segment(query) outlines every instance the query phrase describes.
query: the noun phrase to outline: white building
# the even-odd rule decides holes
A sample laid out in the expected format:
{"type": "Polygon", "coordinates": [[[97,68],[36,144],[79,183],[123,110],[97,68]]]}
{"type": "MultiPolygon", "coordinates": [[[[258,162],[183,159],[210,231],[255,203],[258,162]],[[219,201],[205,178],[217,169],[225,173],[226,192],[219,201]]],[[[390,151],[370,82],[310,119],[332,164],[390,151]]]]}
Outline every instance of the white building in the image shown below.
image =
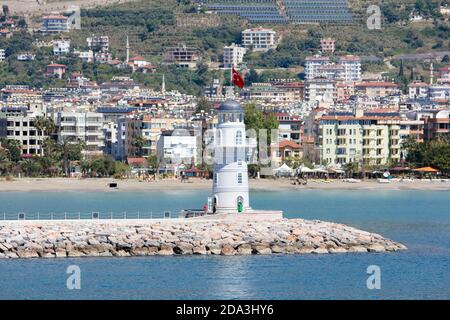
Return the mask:
{"type": "Polygon", "coordinates": [[[70,142],[84,141],[86,145],[85,155],[90,156],[101,155],[105,146],[105,140],[103,128],[103,114],[91,112],[79,112],[62,111],[54,113],[53,118],[57,128],[58,141],[62,142],[62,141],[66,140],[70,142]]]}
{"type": "Polygon", "coordinates": [[[343,73],[340,79],[349,82],[357,82],[361,81],[362,76],[361,75],[361,60],[359,56],[351,55],[348,55],[340,57],[340,61],[339,63],[343,68],[343,73]]]}
{"type": "Polygon", "coordinates": [[[33,61],[35,59],[35,55],[30,53],[24,53],[22,54],[18,54],[17,56],[17,60],[20,61],[33,61]]]}
{"type": "Polygon", "coordinates": [[[233,43],[231,46],[228,46],[224,47],[223,58],[223,64],[225,68],[229,68],[233,66],[236,66],[242,63],[243,61],[244,56],[247,51],[247,49],[239,46],[233,43]]]}
{"type": "Polygon", "coordinates": [[[87,43],[89,48],[92,49],[96,48],[97,47],[101,49],[101,51],[109,51],[109,37],[107,36],[94,36],[93,34],[93,36],[86,38],[87,43]]]}
{"type": "Polygon", "coordinates": [[[89,51],[75,51],[74,54],[80,58],[83,62],[89,62],[87,63],[93,62],[94,58],[94,54],[92,50],[87,50],[89,51]]]}
{"type": "Polygon", "coordinates": [[[267,51],[271,49],[275,49],[277,46],[276,33],[274,30],[260,27],[258,28],[243,30],[242,35],[242,43],[245,48],[250,49],[256,51],[267,51]]]}
{"type": "Polygon", "coordinates": [[[41,111],[26,110],[19,108],[10,108],[5,112],[6,120],[6,138],[12,140],[16,140],[20,142],[21,146],[21,154],[26,155],[40,155],[42,151],[41,150],[42,142],[47,136],[42,135],[42,133],[37,130],[34,124],[36,117],[44,115],[41,111]]]}
{"type": "Polygon", "coordinates": [[[198,139],[199,137],[189,130],[185,129],[178,129],[171,131],[164,131],[159,138],[157,145],[157,153],[161,163],[167,166],[182,165],[180,164],[188,165],[195,164],[199,161],[198,153],[200,145],[198,139]]]}
{"type": "Polygon", "coordinates": [[[305,60],[305,79],[307,80],[311,80],[316,78],[320,76],[321,75],[321,71],[320,71],[322,67],[330,64],[331,63],[329,58],[317,55],[315,56],[306,57],[305,60]]]}
{"type": "Polygon", "coordinates": [[[62,15],[56,14],[53,14],[45,16],[42,19],[42,24],[41,31],[44,32],[66,32],[70,30],[70,26],[68,17],[62,15]]]}
{"type": "Polygon", "coordinates": [[[219,120],[215,144],[214,174],[213,179],[213,193],[212,197],[214,213],[242,213],[251,210],[249,201],[248,172],[246,160],[246,133],[244,121],[244,110],[238,102],[228,100],[221,104],[218,112],[219,120]]]}
{"type": "Polygon", "coordinates": [[[3,62],[5,59],[5,49],[0,49],[0,62],[3,62]]]}
{"type": "Polygon", "coordinates": [[[53,54],[57,56],[69,54],[70,52],[70,45],[71,41],[68,39],[64,39],[60,40],[57,40],[53,42],[53,54]]]}

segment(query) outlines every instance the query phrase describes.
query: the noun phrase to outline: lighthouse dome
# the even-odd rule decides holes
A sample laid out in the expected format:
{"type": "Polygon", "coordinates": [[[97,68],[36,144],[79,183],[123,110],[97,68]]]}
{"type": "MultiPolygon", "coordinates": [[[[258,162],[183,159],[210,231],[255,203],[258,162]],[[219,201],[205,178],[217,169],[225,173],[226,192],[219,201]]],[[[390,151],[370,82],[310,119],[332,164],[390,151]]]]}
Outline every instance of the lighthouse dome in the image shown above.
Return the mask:
{"type": "Polygon", "coordinates": [[[238,113],[244,112],[243,108],[242,108],[241,104],[236,101],[232,100],[227,100],[220,104],[219,111],[222,112],[240,112],[238,113]]]}

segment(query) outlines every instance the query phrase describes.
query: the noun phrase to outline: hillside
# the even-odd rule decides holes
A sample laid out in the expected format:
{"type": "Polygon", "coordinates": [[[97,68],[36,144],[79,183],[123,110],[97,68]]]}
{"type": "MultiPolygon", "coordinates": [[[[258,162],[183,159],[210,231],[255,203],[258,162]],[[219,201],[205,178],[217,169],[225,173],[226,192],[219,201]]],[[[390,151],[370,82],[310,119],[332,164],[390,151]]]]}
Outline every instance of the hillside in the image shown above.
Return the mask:
{"type": "MultiPolygon", "coordinates": [[[[197,5],[192,1],[185,1],[181,4],[175,0],[158,0],[134,1],[110,5],[109,0],[102,2],[102,6],[81,10],[82,30],[74,30],[62,36],[72,38],[72,47],[82,50],[87,48],[86,37],[93,34],[110,36],[110,47],[114,57],[121,59],[125,57],[126,36],[130,37],[131,55],[141,55],[159,67],[157,74],[133,74],[133,77],[147,85],[157,87],[161,83],[162,74],[166,75],[168,89],[176,88],[189,93],[197,94],[201,91],[201,87],[216,76],[226,80],[230,77],[222,71],[210,70],[204,66],[195,71],[180,70],[175,68],[161,65],[163,54],[167,48],[181,44],[198,48],[203,51],[203,62],[216,62],[221,60],[222,48],[234,42],[239,43],[241,31],[246,28],[258,26],[236,16],[214,15],[196,12],[197,5]]],[[[436,8],[441,1],[427,1],[425,6],[422,0],[407,0],[401,1],[387,0],[349,0],[354,22],[344,24],[308,24],[266,25],[276,30],[281,38],[278,48],[265,53],[247,54],[245,60],[249,69],[266,70],[261,76],[261,80],[273,77],[297,77],[301,71],[304,57],[319,52],[320,37],[334,37],[337,41],[337,54],[357,54],[363,56],[375,56],[381,59],[404,53],[421,53],[436,50],[449,50],[449,25],[448,18],[440,17],[436,8]],[[381,30],[369,30],[366,25],[368,5],[379,4],[383,14],[381,30]],[[409,23],[409,13],[417,6],[428,21],[409,23]]],[[[9,83],[27,83],[44,87],[58,85],[63,82],[43,77],[45,65],[55,59],[48,49],[38,49],[31,47],[31,42],[37,38],[46,40],[62,37],[58,35],[50,36],[19,34],[9,39],[0,39],[0,47],[8,48],[7,63],[0,66],[0,86],[9,83]],[[18,62],[14,60],[15,55],[25,51],[32,51],[40,58],[32,62],[18,62]]],[[[87,76],[98,81],[104,81],[115,75],[132,75],[105,65],[95,66],[77,61],[70,56],[58,61],[69,65],[69,71],[81,71],[87,76]]],[[[397,71],[388,69],[384,63],[365,63],[363,69],[373,71],[389,71],[393,76],[397,71]]],[[[412,62],[404,65],[408,68],[414,67],[419,75],[425,75],[428,66],[412,62]]],[[[53,4],[59,4],[59,0],[52,0],[53,4]]],[[[65,5],[73,1],[62,1],[65,5]]]]}

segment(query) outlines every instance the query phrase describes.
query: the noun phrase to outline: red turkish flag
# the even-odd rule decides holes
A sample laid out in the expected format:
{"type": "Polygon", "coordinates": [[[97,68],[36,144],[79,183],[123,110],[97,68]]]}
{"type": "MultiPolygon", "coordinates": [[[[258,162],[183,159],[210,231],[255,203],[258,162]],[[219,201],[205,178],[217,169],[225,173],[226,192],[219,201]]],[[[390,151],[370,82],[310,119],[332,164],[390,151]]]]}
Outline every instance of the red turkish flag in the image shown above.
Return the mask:
{"type": "Polygon", "coordinates": [[[233,67],[232,70],[232,83],[237,86],[241,89],[243,89],[245,85],[244,79],[242,77],[233,67]]]}

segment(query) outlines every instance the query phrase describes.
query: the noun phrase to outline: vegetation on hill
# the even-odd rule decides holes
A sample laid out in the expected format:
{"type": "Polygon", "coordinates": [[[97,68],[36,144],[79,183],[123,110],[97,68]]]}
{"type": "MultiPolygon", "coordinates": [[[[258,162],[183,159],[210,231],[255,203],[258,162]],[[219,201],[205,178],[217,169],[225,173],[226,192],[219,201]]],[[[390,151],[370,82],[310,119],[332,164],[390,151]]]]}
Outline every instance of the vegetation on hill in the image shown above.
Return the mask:
{"type": "MultiPolygon", "coordinates": [[[[192,1],[160,0],[148,0],[82,10],[82,30],[75,30],[63,35],[50,35],[19,33],[8,39],[0,37],[0,48],[6,48],[7,62],[0,65],[0,86],[7,84],[29,84],[36,87],[48,87],[62,85],[65,81],[44,76],[45,66],[52,61],[69,65],[69,71],[82,71],[85,76],[97,81],[105,81],[116,75],[128,75],[148,86],[158,87],[165,73],[167,89],[179,89],[187,93],[200,94],[202,87],[210,82],[215,76],[227,83],[229,78],[228,71],[212,70],[208,63],[216,64],[221,61],[223,47],[234,42],[239,43],[242,30],[252,25],[245,20],[232,16],[221,16],[197,13],[192,1]],[[92,34],[110,36],[110,50],[114,58],[124,59],[126,54],[125,44],[127,35],[130,41],[131,55],[141,55],[159,67],[155,74],[131,74],[131,70],[118,70],[111,66],[81,62],[73,56],[57,58],[52,56],[51,48],[39,49],[30,44],[36,39],[51,40],[62,36],[72,38],[72,48],[87,50],[86,38],[92,34]],[[196,71],[183,70],[163,64],[164,52],[169,48],[181,44],[202,49],[202,58],[196,71]],[[37,55],[35,61],[21,62],[16,60],[17,54],[31,52],[37,55]]],[[[356,21],[348,25],[278,25],[272,26],[282,38],[277,49],[263,53],[249,52],[244,59],[248,70],[267,69],[259,74],[253,72],[253,79],[248,79],[248,83],[260,81],[271,78],[301,77],[299,73],[305,57],[320,52],[320,38],[331,36],[337,40],[335,55],[354,54],[380,58],[379,62],[365,62],[362,69],[369,71],[388,71],[387,76],[395,78],[400,66],[394,63],[398,70],[388,70],[382,60],[397,54],[427,52],[434,50],[449,50],[449,19],[440,15],[438,8],[445,0],[407,0],[403,1],[385,0],[349,0],[356,21]],[[381,30],[368,30],[366,23],[368,5],[379,5],[383,16],[381,30]],[[423,16],[427,20],[420,22],[411,22],[409,18],[412,11],[423,16]],[[286,67],[293,72],[278,71],[286,67]]],[[[418,61],[405,66],[409,72],[413,68],[417,78],[424,77],[429,70],[418,61]]]]}

